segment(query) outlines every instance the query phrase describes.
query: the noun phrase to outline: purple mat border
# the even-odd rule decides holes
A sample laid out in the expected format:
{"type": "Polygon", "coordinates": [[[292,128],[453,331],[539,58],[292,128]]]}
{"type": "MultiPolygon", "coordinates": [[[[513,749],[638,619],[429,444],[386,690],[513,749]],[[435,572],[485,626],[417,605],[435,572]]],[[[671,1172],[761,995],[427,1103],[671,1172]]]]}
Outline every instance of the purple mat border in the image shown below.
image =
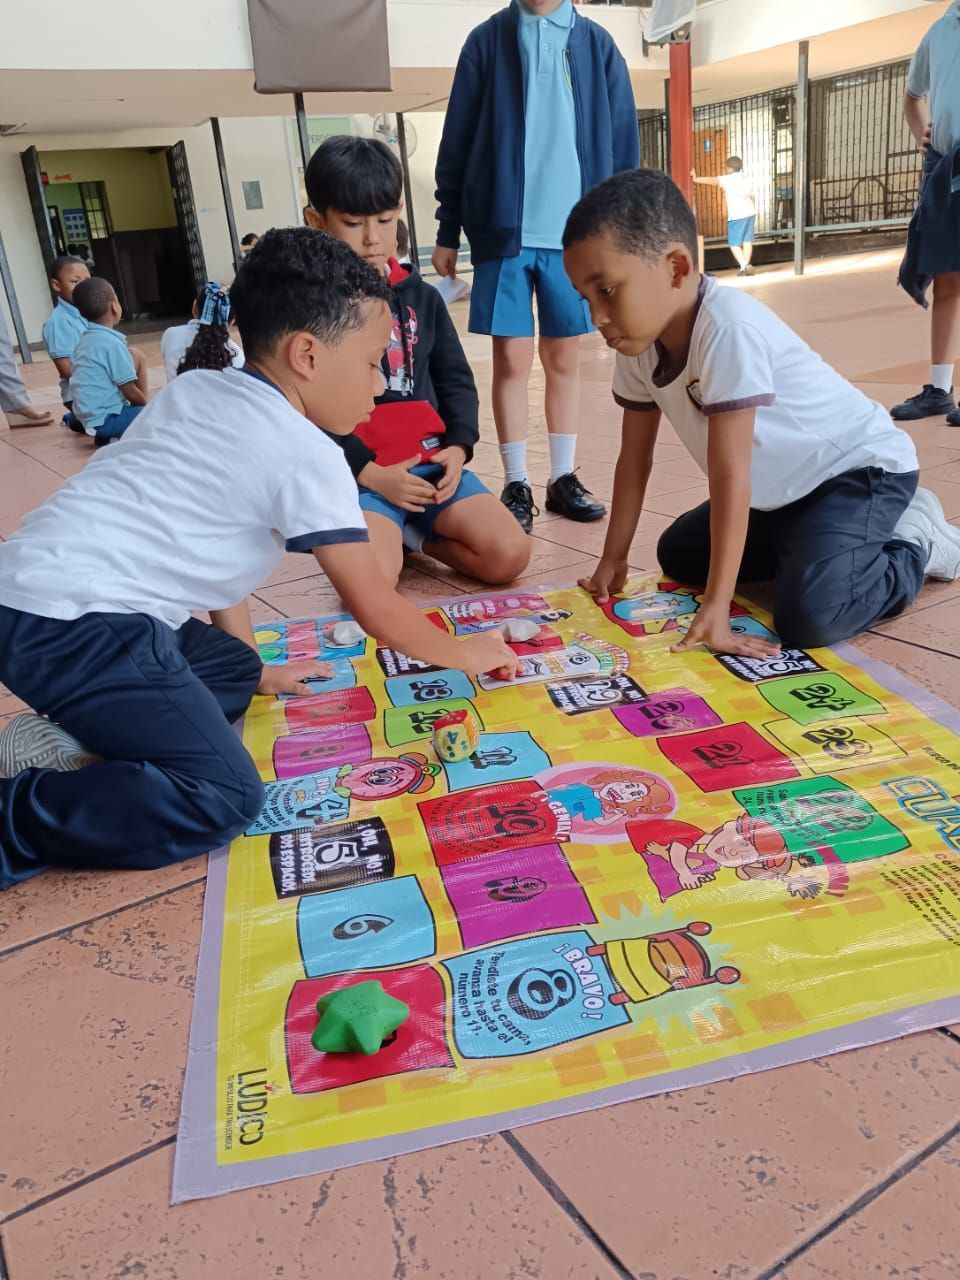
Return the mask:
{"type": "MultiPolygon", "coordinates": [[[[210,1135],[210,1117],[215,1117],[219,988],[229,851],[223,848],[209,857],[197,980],[174,1165],[171,1203],[175,1204],[368,1163],[604,1107],[697,1086],[710,1085],[749,1074],[875,1044],[960,1021],[960,995],[873,1017],[828,1031],[799,1036],[775,1046],[668,1073],[522,1109],[294,1155],[270,1157],[244,1165],[220,1165],[216,1159],[215,1131],[210,1135]]],[[[902,697],[927,716],[960,735],[960,711],[848,642],[832,647],[838,657],[857,666],[889,691],[902,697]]],[[[564,589],[565,584],[551,583],[527,588],[527,592],[564,589]]],[[[484,598],[497,598],[514,592],[482,593],[484,598]]],[[[426,607],[436,607],[440,602],[423,602],[426,607]]]]}

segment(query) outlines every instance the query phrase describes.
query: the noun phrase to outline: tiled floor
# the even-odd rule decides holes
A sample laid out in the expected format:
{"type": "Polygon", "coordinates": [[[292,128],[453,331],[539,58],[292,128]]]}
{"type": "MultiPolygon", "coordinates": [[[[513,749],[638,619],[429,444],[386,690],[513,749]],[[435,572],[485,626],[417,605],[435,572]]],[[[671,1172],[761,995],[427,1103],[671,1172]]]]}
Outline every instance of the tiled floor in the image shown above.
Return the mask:
{"type": "MultiPolygon", "coordinates": [[[[46,875],[0,896],[0,1071],[6,1103],[0,1131],[0,1280],[252,1280],[352,1273],[375,1280],[533,1280],[865,1280],[869,1277],[953,1280],[960,1274],[960,1029],[935,1032],[771,1073],[549,1123],[385,1163],[170,1209],[168,1191],[199,936],[204,864],[199,860],[157,874],[46,875]]],[[[849,377],[888,406],[924,382],[926,318],[895,290],[894,255],[816,264],[801,282],[778,270],[743,285],[772,306],[849,377]]],[[[862,648],[950,700],[960,688],[960,583],[928,589],[908,614],[861,639],[862,648]]],[[[90,456],[87,443],[55,427],[0,435],[0,536],[90,456]]],[[[584,478],[597,494],[609,498],[617,446],[617,414],[608,393],[612,358],[596,339],[586,343],[580,459],[584,478]]],[[[671,517],[702,499],[705,484],[668,429],[631,556],[637,570],[654,568],[656,539],[671,517]]],[[[572,579],[591,566],[604,532],[546,516],[538,520],[528,578],[572,579]]],[[[256,618],[326,612],[334,602],[327,582],[301,557],[290,556],[254,600],[256,618]]],[[[960,432],[930,422],[914,428],[927,484],[960,520],[960,432]]],[[[419,559],[403,576],[404,590],[420,598],[460,591],[466,582],[441,567],[419,559]]],[[[538,379],[532,399],[532,479],[541,487],[548,474],[538,379]]],[[[488,411],[475,469],[495,486],[500,468],[488,411]]],[[[26,373],[38,404],[57,401],[51,367],[41,360],[26,373]]],[[[483,340],[467,340],[485,400],[490,365],[483,340]]],[[[140,338],[160,384],[158,343],[140,338]]],[[[0,689],[0,718],[16,710],[16,701],[0,689]]]]}

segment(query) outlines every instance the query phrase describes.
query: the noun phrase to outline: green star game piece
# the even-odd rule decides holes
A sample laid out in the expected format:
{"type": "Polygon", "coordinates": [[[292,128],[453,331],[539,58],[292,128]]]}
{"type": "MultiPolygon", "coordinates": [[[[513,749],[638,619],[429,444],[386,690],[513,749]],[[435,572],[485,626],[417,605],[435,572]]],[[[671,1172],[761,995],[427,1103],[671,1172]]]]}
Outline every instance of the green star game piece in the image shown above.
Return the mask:
{"type": "Polygon", "coordinates": [[[370,980],[345,987],[318,1000],[317,1007],[320,1018],[312,1037],[312,1044],[319,1052],[330,1053],[361,1052],[369,1056],[378,1052],[386,1039],[409,1017],[409,1006],[385,992],[380,981],[370,980]]]}

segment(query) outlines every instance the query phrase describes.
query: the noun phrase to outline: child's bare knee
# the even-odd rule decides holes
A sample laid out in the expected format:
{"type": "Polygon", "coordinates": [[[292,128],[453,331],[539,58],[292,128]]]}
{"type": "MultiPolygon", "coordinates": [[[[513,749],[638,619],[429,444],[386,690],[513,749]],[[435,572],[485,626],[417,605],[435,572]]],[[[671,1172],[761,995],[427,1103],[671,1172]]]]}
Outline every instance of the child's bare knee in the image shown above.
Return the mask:
{"type": "Polygon", "coordinates": [[[485,581],[492,585],[504,585],[512,582],[524,572],[529,563],[531,552],[531,544],[525,534],[522,541],[518,540],[508,546],[497,549],[483,559],[488,571],[485,574],[485,581]]]}

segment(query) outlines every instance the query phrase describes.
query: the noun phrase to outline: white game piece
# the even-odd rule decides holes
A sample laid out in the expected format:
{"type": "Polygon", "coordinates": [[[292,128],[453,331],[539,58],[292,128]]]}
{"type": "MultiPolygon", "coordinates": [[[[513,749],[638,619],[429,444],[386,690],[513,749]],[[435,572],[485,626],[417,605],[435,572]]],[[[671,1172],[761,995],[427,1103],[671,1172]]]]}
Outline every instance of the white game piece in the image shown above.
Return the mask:
{"type": "Polygon", "coordinates": [[[358,623],[351,620],[334,623],[327,636],[327,642],[336,647],[352,647],[364,641],[366,637],[365,633],[358,623]]]}
{"type": "Polygon", "coordinates": [[[538,635],[541,629],[540,624],[531,619],[518,618],[507,620],[503,628],[504,636],[507,641],[516,643],[530,641],[538,635]]]}

